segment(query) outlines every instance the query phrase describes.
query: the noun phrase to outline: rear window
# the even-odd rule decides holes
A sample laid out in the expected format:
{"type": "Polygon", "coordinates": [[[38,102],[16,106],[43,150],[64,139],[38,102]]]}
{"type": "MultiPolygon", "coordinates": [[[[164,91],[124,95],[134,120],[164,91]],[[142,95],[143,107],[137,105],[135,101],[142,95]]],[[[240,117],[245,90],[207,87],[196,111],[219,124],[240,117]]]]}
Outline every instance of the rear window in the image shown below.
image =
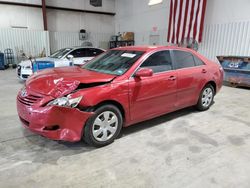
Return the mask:
{"type": "Polygon", "coordinates": [[[194,55],[193,55],[196,66],[199,66],[204,65],[204,62],[196,56],[194,55]]]}
{"type": "Polygon", "coordinates": [[[195,62],[192,54],[188,52],[175,50],[173,51],[174,59],[175,63],[177,68],[179,69],[184,68],[193,67],[195,66],[195,62]]]}

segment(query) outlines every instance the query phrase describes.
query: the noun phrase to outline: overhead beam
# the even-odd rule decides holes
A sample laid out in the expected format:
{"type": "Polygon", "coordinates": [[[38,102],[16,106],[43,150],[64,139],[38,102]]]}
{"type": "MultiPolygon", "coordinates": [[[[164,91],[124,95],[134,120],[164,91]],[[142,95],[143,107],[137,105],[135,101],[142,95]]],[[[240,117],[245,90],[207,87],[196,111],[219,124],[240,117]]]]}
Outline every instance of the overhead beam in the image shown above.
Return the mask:
{"type": "MultiPolygon", "coordinates": [[[[50,6],[46,5],[46,9],[51,9],[67,11],[77,12],[88,13],[96,14],[107,15],[113,16],[116,14],[113,12],[108,12],[96,11],[81,9],[68,8],[60,7],[50,6]]],[[[33,4],[27,3],[11,2],[5,1],[0,1],[0,4],[11,5],[20,6],[36,8],[42,8],[42,5],[33,4]]]]}
{"type": "Polygon", "coordinates": [[[47,31],[48,30],[47,25],[47,21],[46,8],[46,4],[45,0],[41,0],[42,2],[42,6],[43,20],[44,30],[47,31]]]}

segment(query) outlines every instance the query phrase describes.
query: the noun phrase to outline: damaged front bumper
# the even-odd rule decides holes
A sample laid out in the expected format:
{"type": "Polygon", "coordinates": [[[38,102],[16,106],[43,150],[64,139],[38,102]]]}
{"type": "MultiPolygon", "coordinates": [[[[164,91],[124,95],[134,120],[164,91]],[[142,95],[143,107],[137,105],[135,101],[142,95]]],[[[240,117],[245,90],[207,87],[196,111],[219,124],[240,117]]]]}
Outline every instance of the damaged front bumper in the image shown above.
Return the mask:
{"type": "Polygon", "coordinates": [[[49,138],[53,140],[60,140],[74,142],[81,140],[84,129],[84,126],[89,117],[94,113],[92,112],[83,112],[76,108],[72,108],[56,106],[37,107],[27,106],[22,103],[17,99],[17,109],[19,117],[23,125],[31,131],[43,136],[49,138]]]}

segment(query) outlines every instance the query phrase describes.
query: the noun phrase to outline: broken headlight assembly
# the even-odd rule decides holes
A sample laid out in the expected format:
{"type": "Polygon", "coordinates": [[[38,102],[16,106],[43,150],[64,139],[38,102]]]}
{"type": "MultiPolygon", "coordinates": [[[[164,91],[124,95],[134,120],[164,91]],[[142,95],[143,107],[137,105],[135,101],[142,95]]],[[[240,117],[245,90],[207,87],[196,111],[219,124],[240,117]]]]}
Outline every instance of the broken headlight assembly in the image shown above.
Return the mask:
{"type": "Polygon", "coordinates": [[[63,97],[55,99],[48,103],[47,106],[53,106],[53,105],[65,107],[69,107],[73,108],[77,107],[77,106],[81,100],[82,98],[82,96],[74,98],[70,98],[68,95],[67,97],[63,97]]]}

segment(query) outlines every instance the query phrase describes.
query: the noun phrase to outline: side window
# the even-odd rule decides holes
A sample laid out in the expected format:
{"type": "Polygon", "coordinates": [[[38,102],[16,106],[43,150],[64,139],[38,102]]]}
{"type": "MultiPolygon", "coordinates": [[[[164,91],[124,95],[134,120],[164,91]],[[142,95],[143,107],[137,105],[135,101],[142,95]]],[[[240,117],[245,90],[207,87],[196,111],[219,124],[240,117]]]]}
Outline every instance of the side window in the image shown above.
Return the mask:
{"type": "Polygon", "coordinates": [[[81,49],[77,49],[71,52],[70,54],[74,56],[76,58],[81,57],[85,57],[86,55],[86,49],[82,48],[81,49]]]}
{"type": "Polygon", "coordinates": [[[197,57],[198,56],[193,55],[196,66],[199,66],[204,65],[204,62],[197,57]]]}
{"type": "Polygon", "coordinates": [[[86,57],[93,57],[98,55],[102,53],[103,53],[103,51],[99,49],[91,48],[87,49],[86,50],[86,57]]]}
{"type": "Polygon", "coordinates": [[[100,54],[104,52],[103,50],[99,49],[93,49],[94,51],[94,56],[100,55],[100,54]]]}
{"type": "Polygon", "coordinates": [[[162,72],[170,70],[172,70],[172,63],[170,53],[169,51],[159,51],[161,52],[157,52],[148,57],[142,64],[140,67],[145,68],[150,68],[152,69],[154,73],[162,72]]]}
{"type": "Polygon", "coordinates": [[[176,50],[173,51],[175,63],[177,68],[179,69],[183,68],[194,67],[195,65],[194,59],[192,54],[188,52],[176,50]]]}

